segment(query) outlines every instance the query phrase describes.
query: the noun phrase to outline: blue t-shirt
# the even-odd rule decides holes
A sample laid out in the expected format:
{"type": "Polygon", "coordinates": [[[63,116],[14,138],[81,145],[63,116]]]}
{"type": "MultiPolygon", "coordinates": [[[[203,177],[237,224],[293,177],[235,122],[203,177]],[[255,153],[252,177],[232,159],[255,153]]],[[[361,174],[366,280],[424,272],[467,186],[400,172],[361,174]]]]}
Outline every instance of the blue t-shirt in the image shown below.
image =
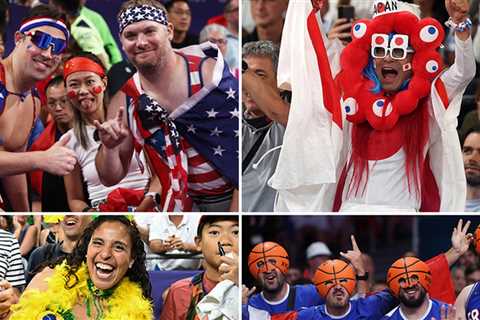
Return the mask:
{"type": "Polygon", "coordinates": [[[371,296],[354,300],[350,300],[350,304],[349,309],[344,316],[333,316],[328,313],[325,305],[322,305],[301,310],[298,314],[297,320],[324,320],[328,319],[343,320],[367,320],[379,319],[390,310],[398,304],[397,300],[392,296],[388,290],[385,290],[371,296]]]}
{"type": "MultiPolygon", "coordinates": [[[[289,286],[289,292],[283,300],[273,303],[266,300],[265,299],[262,294],[256,294],[249,298],[248,305],[249,306],[259,310],[263,310],[272,315],[300,309],[315,306],[324,303],[324,301],[320,296],[314,285],[310,284],[305,285],[295,285],[295,299],[294,308],[292,309],[288,307],[288,297],[292,288],[289,286]]],[[[245,304],[242,307],[242,319],[246,320],[250,319],[248,308],[245,304]]]]}
{"type": "MultiPolygon", "coordinates": [[[[441,306],[443,305],[447,306],[449,305],[437,300],[429,299],[429,305],[427,311],[423,317],[418,320],[431,320],[432,318],[439,319],[440,319],[440,314],[441,306]]],[[[400,305],[390,312],[383,317],[382,320],[404,320],[408,318],[404,317],[400,309],[400,305]]]]}
{"type": "Polygon", "coordinates": [[[466,312],[465,316],[467,320],[475,320],[479,319],[480,320],[480,287],[479,282],[476,282],[473,286],[468,297],[465,310],[466,312]]]}

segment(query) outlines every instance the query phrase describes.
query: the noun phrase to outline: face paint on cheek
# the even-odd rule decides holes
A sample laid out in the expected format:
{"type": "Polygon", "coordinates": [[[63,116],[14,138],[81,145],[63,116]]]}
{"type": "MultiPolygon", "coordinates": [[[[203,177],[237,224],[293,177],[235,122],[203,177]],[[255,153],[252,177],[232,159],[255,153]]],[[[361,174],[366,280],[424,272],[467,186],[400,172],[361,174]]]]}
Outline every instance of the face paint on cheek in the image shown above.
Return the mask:
{"type": "Polygon", "coordinates": [[[75,99],[77,97],[77,93],[73,90],[71,90],[67,92],[67,95],[69,99],[75,99]]]}
{"type": "Polygon", "coordinates": [[[91,93],[95,95],[100,95],[98,94],[102,93],[102,87],[100,86],[95,86],[91,91],[91,93]]]}

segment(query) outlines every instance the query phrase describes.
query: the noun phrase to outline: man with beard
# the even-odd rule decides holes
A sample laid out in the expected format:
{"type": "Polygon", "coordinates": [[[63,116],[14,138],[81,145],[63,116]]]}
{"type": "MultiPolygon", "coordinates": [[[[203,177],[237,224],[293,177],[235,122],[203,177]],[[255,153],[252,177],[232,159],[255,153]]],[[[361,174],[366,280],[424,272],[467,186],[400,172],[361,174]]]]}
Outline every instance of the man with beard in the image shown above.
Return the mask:
{"type": "Polygon", "coordinates": [[[462,147],[463,159],[465,169],[465,173],[467,185],[467,193],[465,209],[466,212],[480,212],[480,126],[476,126],[472,128],[465,134],[462,147]]]}
{"type": "Polygon", "coordinates": [[[352,265],[342,260],[334,259],[336,260],[328,260],[320,265],[317,270],[313,279],[319,293],[325,300],[325,304],[302,310],[298,313],[297,317],[288,318],[288,319],[307,320],[342,319],[342,320],[365,319],[378,319],[389,310],[397,303],[392,295],[386,290],[366,298],[350,299],[354,294],[356,284],[356,280],[367,280],[366,272],[362,278],[356,269],[357,275],[355,277],[355,271],[352,265]]]}
{"type": "Polygon", "coordinates": [[[207,43],[196,46],[190,46],[182,50],[173,50],[170,42],[174,32],[172,24],[168,21],[165,8],[156,0],[131,0],[123,3],[118,16],[121,43],[129,59],[138,71],[112,99],[108,111],[109,122],[95,123],[102,143],[96,158],[96,166],[101,182],[108,187],[119,182],[126,174],[134,149],[138,152],[143,148],[152,171],[156,173],[162,185],[162,192],[159,202],[163,211],[210,211],[221,212],[238,210],[238,122],[239,116],[238,93],[238,80],[231,74],[218,49],[207,43]],[[127,96],[134,100],[124,108],[127,96]]]}
{"type": "MultiPolygon", "coordinates": [[[[248,306],[243,306],[243,319],[257,319],[260,314],[280,315],[292,311],[299,311],[304,308],[318,305],[322,303],[328,304],[329,297],[326,293],[329,291],[323,289],[322,283],[328,281],[332,282],[332,279],[318,279],[317,274],[313,281],[316,285],[300,285],[290,286],[285,280],[289,265],[288,254],[282,247],[275,243],[271,242],[258,244],[251,252],[248,260],[250,272],[258,281],[263,286],[263,291],[249,299],[248,306]]],[[[348,265],[348,273],[352,281],[351,292],[355,288],[356,284],[355,278],[361,280],[359,287],[359,294],[365,294],[367,286],[366,282],[368,275],[365,271],[361,257],[361,252],[357,245],[354,236],[351,237],[353,249],[340,254],[352,263],[352,266],[342,261],[338,263],[345,267],[348,265]]],[[[330,298],[335,300],[334,292],[330,298]]],[[[299,317],[303,312],[298,312],[299,317]]],[[[306,319],[310,319],[305,313],[306,319]]],[[[316,308],[308,308],[313,310],[316,308]]]]}
{"type": "MultiPolygon", "coordinates": [[[[351,299],[355,286],[355,280],[352,266],[341,260],[328,260],[319,266],[314,277],[314,282],[320,295],[325,299],[325,304],[304,309],[299,312],[291,312],[272,316],[271,320],[350,320],[367,319],[371,320],[382,319],[386,313],[396,306],[399,302],[396,298],[400,288],[406,281],[412,283],[425,273],[414,274],[413,279],[408,279],[404,276],[397,276],[393,272],[389,272],[388,284],[391,290],[385,290],[365,298],[351,299]]],[[[454,301],[454,293],[450,278],[449,267],[455,263],[468,249],[472,234],[467,233],[470,221],[465,223],[460,219],[453,230],[451,239],[452,245],[448,251],[429,260],[426,265],[430,273],[429,288],[432,296],[454,301]]],[[[396,273],[402,275],[403,271],[413,272],[417,269],[396,269],[399,260],[388,270],[401,270],[396,273]]],[[[347,254],[340,254],[347,259],[353,252],[348,250],[347,254]]],[[[358,246],[354,245],[354,251],[360,252],[358,246]]],[[[431,319],[431,317],[421,318],[417,316],[413,319],[431,319]]],[[[447,319],[441,317],[436,313],[436,319],[447,319]]],[[[368,278],[356,276],[357,279],[368,278]]],[[[349,259],[352,263],[357,268],[352,259],[349,259]]],[[[361,273],[357,269],[357,275],[361,273]]],[[[402,316],[405,311],[401,310],[402,316]]]]}
{"type": "Polygon", "coordinates": [[[77,242],[82,235],[85,228],[91,220],[91,216],[86,216],[66,215],[60,223],[64,236],[63,241],[52,244],[46,244],[34,250],[30,256],[28,263],[26,275],[27,279],[27,284],[34,277],[36,273],[40,272],[43,268],[40,268],[40,266],[46,267],[47,263],[62,257],[63,257],[72,252],[77,242]]]}
{"type": "Polygon", "coordinates": [[[405,257],[395,261],[389,269],[387,275],[387,284],[393,295],[399,299],[400,305],[385,315],[384,319],[396,320],[433,319],[440,319],[442,310],[446,310],[449,306],[443,302],[430,298],[428,293],[432,282],[432,277],[429,266],[424,262],[415,257],[405,257]]]}
{"type": "Polygon", "coordinates": [[[286,281],[286,277],[289,267],[289,258],[288,254],[284,248],[275,242],[264,242],[256,245],[252,250],[248,258],[248,264],[251,275],[255,278],[262,289],[261,293],[255,294],[248,299],[248,293],[252,293],[255,289],[249,291],[244,285],[243,292],[242,318],[245,319],[256,319],[258,313],[273,315],[312,306],[317,305],[323,302],[316,290],[315,286],[311,284],[301,285],[291,285],[286,281]]]}

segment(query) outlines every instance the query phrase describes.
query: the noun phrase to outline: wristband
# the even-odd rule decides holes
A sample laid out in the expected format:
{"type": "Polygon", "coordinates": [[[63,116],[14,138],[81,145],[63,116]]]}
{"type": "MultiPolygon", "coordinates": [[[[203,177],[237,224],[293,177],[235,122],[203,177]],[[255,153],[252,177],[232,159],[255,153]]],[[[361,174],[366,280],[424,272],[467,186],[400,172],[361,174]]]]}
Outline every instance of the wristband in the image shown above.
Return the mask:
{"type": "Polygon", "coordinates": [[[82,209],[82,212],[87,212],[92,208],[90,206],[86,206],[86,207],[82,209]]]}
{"type": "Polygon", "coordinates": [[[160,194],[157,192],[147,192],[146,194],[145,192],[145,197],[149,196],[153,197],[152,198],[156,209],[160,204],[160,199],[161,201],[160,194]]]}
{"type": "Polygon", "coordinates": [[[369,277],[369,273],[367,272],[365,272],[364,275],[356,275],[356,280],[362,280],[367,281],[369,277]]]}
{"type": "Polygon", "coordinates": [[[445,23],[446,26],[453,29],[457,32],[463,32],[472,28],[472,21],[468,18],[467,17],[464,21],[457,24],[454,22],[453,21],[451,17],[449,17],[449,18],[445,23]]]}

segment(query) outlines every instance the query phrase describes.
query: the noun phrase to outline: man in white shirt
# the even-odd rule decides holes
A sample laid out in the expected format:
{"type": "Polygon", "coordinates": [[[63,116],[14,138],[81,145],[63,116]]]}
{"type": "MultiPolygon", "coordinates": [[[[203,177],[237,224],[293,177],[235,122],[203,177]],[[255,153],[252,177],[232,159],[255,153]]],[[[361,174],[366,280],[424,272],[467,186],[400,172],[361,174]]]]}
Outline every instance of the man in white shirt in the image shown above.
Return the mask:
{"type": "MultiPolygon", "coordinates": [[[[200,252],[195,244],[195,237],[200,215],[161,215],[153,221],[150,226],[149,243],[149,247],[153,252],[161,254],[180,254],[195,253],[200,252]]],[[[156,266],[161,270],[175,270],[182,269],[191,270],[198,269],[200,265],[200,259],[160,259],[156,266]]]]}

